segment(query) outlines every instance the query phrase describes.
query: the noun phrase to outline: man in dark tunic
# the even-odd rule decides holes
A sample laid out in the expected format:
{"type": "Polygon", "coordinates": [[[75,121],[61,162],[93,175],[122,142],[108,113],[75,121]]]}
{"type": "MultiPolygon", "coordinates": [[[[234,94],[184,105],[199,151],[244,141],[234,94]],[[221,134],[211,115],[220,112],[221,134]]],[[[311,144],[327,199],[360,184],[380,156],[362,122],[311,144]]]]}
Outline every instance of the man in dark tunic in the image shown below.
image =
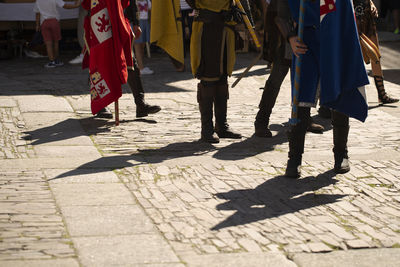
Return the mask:
{"type": "Polygon", "coordinates": [[[227,122],[227,102],[229,95],[227,77],[231,75],[235,61],[235,35],[232,27],[235,23],[231,17],[232,0],[185,0],[191,7],[196,10],[196,15],[193,22],[190,48],[192,73],[199,81],[197,95],[201,117],[201,140],[210,143],[218,143],[220,138],[227,138],[240,139],[241,135],[232,131],[227,122]],[[215,128],[213,124],[213,106],[215,110],[215,128]]]}

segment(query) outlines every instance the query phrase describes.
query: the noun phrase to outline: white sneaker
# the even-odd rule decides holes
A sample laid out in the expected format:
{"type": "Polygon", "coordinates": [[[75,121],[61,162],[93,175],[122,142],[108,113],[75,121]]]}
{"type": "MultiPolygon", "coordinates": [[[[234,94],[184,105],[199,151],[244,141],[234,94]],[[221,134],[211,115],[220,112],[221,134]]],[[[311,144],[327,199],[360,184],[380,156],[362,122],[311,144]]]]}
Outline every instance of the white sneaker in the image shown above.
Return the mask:
{"type": "Polygon", "coordinates": [[[150,75],[154,73],[154,71],[147,67],[144,67],[141,71],[140,69],[140,74],[145,75],[150,75]]]}
{"type": "Polygon", "coordinates": [[[81,64],[83,60],[84,55],[82,54],[79,55],[75,58],[69,61],[69,64],[81,64]]]}

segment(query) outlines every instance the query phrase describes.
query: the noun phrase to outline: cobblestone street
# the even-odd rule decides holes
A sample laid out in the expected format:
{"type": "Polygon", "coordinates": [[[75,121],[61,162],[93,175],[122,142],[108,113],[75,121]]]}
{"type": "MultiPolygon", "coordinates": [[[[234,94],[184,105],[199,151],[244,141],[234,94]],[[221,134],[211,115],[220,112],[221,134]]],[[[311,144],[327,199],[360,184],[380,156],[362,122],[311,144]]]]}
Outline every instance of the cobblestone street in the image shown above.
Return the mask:
{"type": "MultiPolygon", "coordinates": [[[[154,54],[145,64],[156,72],[142,77],[148,103],[163,106],[160,113],[136,120],[134,102],[128,86],[123,86],[124,93],[119,102],[121,124],[116,127],[113,120],[93,118],[91,114],[86,71],[71,65],[53,69],[44,69],[45,59],[14,59],[0,62],[0,266],[155,266],[159,267],[214,266],[397,266],[400,258],[400,103],[379,107],[373,79],[366,89],[370,109],[366,123],[350,119],[349,151],[351,172],[337,176],[333,171],[332,134],[330,121],[319,117],[313,109],[312,114],[315,121],[325,126],[324,134],[307,133],[301,179],[293,180],[284,177],[288,148],[286,133],[290,114],[290,80],[286,77],[271,117],[272,138],[266,139],[253,136],[253,124],[264,84],[268,74],[265,62],[260,61],[236,87],[230,89],[228,120],[230,126],[244,136],[241,140],[222,139],[220,143],[213,145],[200,142],[200,117],[196,100],[196,81],[190,72],[176,73],[165,54],[154,54]]],[[[400,42],[382,43],[382,60],[388,94],[400,98],[400,42]]],[[[257,54],[238,54],[235,74],[229,79],[230,85],[257,54]]],[[[64,62],[73,57],[64,55],[64,62]]]]}

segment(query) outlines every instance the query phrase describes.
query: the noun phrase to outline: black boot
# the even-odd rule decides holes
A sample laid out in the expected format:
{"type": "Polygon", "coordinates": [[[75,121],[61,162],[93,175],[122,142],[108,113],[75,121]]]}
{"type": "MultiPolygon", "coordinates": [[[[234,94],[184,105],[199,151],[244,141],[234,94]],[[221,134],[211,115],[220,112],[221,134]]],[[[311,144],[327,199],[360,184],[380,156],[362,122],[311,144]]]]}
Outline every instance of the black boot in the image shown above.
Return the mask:
{"type": "Polygon", "coordinates": [[[393,98],[388,95],[385,90],[382,76],[374,76],[375,85],[377,89],[379,101],[382,104],[388,104],[395,103],[399,101],[399,99],[393,98]]]}
{"type": "Polygon", "coordinates": [[[309,124],[310,116],[310,108],[298,107],[298,117],[300,121],[295,125],[291,127],[288,133],[289,149],[288,157],[289,157],[286,168],[285,175],[290,178],[299,178],[301,174],[300,169],[302,159],[302,155],[304,151],[304,145],[306,132],[309,124]]]}
{"type": "Polygon", "coordinates": [[[299,178],[301,174],[300,170],[302,159],[302,155],[304,151],[304,143],[306,131],[305,127],[300,128],[299,126],[297,130],[295,125],[288,133],[289,147],[288,160],[285,175],[290,178],[299,178]]]}
{"type": "Polygon", "coordinates": [[[241,134],[233,132],[229,127],[228,123],[227,122],[227,101],[229,97],[228,88],[228,84],[223,84],[225,85],[217,85],[216,89],[215,102],[215,119],[216,117],[215,131],[217,134],[219,138],[224,138],[239,139],[242,137],[241,134]]]}
{"type": "Polygon", "coordinates": [[[201,116],[201,138],[200,140],[205,142],[212,143],[219,143],[219,138],[215,135],[214,131],[213,122],[213,106],[215,91],[215,86],[205,86],[200,83],[198,84],[197,99],[199,104],[199,108],[201,116]]]}
{"type": "Polygon", "coordinates": [[[300,169],[302,160],[302,156],[296,155],[298,156],[293,157],[289,157],[288,161],[287,162],[287,166],[285,172],[285,176],[289,178],[293,178],[296,179],[300,177],[301,175],[301,171],[300,169]]]}
{"type": "Polygon", "coordinates": [[[333,136],[333,140],[334,146],[333,150],[335,163],[334,164],[334,172],[340,174],[346,173],[346,172],[350,171],[350,167],[348,157],[347,143],[349,130],[348,117],[347,115],[334,111],[332,112],[333,136]]]}
{"type": "Polygon", "coordinates": [[[263,93],[259,105],[259,110],[256,117],[254,124],[255,128],[255,135],[259,137],[268,138],[272,137],[272,134],[268,127],[269,123],[269,119],[277,98],[279,91],[279,87],[278,89],[271,87],[273,86],[268,85],[268,80],[265,85],[263,93]]]}
{"type": "Polygon", "coordinates": [[[128,73],[128,83],[133,95],[136,106],[136,117],[143,117],[159,112],[161,109],[161,107],[156,105],[151,105],[147,104],[144,100],[144,92],[140,76],[140,72],[138,68],[135,68],[135,70],[129,70],[128,73]]]}

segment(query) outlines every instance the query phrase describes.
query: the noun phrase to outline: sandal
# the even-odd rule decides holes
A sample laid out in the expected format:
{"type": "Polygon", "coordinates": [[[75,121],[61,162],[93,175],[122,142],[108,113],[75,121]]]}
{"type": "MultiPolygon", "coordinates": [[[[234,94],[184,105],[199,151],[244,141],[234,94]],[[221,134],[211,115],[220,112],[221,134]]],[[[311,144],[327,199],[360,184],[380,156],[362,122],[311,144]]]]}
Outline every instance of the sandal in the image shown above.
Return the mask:
{"type": "Polygon", "coordinates": [[[374,76],[374,79],[375,83],[378,93],[379,102],[382,104],[388,104],[395,103],[399,101],[399,99],[393,98],[388,95],[385,90],[383,82],[383,77],[381,76],[374,76]]]}

